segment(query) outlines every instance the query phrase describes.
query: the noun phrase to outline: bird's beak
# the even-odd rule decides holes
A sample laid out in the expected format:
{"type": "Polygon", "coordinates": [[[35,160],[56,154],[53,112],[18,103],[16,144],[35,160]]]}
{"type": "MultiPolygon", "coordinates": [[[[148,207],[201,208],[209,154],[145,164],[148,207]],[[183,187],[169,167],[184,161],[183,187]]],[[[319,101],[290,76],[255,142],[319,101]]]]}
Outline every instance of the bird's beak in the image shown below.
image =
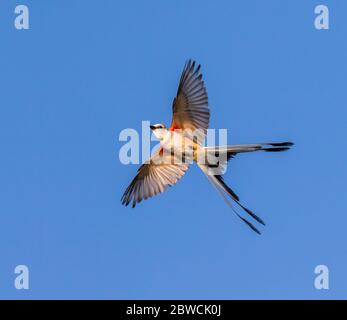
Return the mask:
{"type": "Polygon", "coordinates": [[[155,130],[155,126],[151,125],[150,124],[150,129],[153,130],[155,130]]]}

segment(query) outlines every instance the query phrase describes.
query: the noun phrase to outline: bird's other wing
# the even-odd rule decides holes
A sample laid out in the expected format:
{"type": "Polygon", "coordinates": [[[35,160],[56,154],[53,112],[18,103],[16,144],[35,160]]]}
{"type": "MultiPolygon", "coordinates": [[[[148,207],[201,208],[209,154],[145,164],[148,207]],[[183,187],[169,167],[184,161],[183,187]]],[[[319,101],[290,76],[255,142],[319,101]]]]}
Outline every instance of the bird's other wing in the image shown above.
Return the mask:
{"type": "Polygon", "coordinates": [[[173,117],[171,126],[171,130],[176,129],[181,129],[183,130],[188,129],[193,130],[200,129],[205,134],[209,126],[210,114],[208,103],[208,97],[204,82],[200,73],[200,65],[196,66],[195,61],[188,60],[185,65],[180,80],[177,95],[174,99],[173,104],[173,117]]]}
{"type": "Polygon", "coordinates": [[[127,206],[132,201],[132,207],[135,207],[137,203],[141,202],[143,199],[147,199],[165,191],[168,187],[176,184],[179,179],[183,176],[189,167],[189,164],[185,163],[178,164],[172,163],[171,155],[162,154],[159,149],[157,152],[153,154],[149,161],[139,167],[137,174],[125,191],[121,199],[122,203],[127,206]]]}

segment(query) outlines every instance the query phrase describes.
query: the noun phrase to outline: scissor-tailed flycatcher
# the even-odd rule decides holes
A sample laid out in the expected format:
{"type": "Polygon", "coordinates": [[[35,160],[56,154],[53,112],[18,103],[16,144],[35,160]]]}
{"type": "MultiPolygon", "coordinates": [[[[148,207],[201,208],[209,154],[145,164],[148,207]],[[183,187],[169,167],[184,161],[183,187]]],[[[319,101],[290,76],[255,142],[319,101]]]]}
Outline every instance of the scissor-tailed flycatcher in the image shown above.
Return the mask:
{"type": "MultiPolygon", "coordinates": [[[[198,164],[209,180],[216,188],[230,205],[234,202],[243,210],[259,223],[265,225],[262,219],[241,204],[237,195],[225,183],[221,174],[211,174],[210,169],[216,167],[216,163],[209,162],[207,155],[224,156],[225,163],[239,153],[256,151],[277,152],[287,150],[294,144],[290,142],[276,143],[265,143],[221,146],[215,147],[202,147],[202,141],[209,126],[210,114],[206,89],[200,73],[200,65],[195,68],[195,63],[190,60],[185,65],[180,80],[177,95],[173,102],[173,119],[169,129],[162,124],[151,125],[150,127],[154,134],[160,141],[160,147],[146,163],[142,164],[138,170],[137,174],[123,194],[122,201],[126,206],[131,202],[133,207],[143,200],[163,192],[170,186],[174,185],[185,173],[193,159],[198,164]],[[177,136],[182,139],[173,138],[173,132],[177,136]]],[[[243,217],[232,207],[237,216],[256,232],[260,234],[259,230],[250,222],[243,217]]]]}

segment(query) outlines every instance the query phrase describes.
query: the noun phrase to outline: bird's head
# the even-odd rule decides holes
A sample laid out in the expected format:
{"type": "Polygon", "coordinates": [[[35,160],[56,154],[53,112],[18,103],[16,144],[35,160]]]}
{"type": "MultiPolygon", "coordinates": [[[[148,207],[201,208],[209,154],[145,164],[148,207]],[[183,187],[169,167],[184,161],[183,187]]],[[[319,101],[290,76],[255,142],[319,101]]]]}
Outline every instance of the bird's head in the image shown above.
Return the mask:
{"type": "Polygon", "coordinates": [[[168,130],[165,126],[166,125],[160,124],[156,124],[154,125],[150,125],[150,128],[153,132],[157,139],[162,140],[165,136],[167,134],[168,130]]]}

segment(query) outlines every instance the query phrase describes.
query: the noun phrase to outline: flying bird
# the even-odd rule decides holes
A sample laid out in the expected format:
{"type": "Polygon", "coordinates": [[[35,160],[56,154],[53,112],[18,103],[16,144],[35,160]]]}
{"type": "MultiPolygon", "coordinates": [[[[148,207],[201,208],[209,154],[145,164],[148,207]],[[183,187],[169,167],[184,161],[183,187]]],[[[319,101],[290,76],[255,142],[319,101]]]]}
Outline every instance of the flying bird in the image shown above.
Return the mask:
{"type": "Polygon", "coordinates": [[[150,125],[151,130],[161,143],[159,149],[153,153],[149,160],[140,166],[135,177],[125,191],[121,199],[122,203],[127,206],[131,203],[133,208],[138,203],[165,191],[169,187],[175,185],[188,169],[191,163],[195,161],[212,184],[221,194],[226,202],[230,205],[234,213],[254,231],[259,234],[261,233],[255,225],[239,213],[236,208],[247,214],[258,223],[265,226],[264,221],[250,210],[240,203],[240,199],[235,193],[225,182],[221,172],[210,174],[212,169],[224,163],[210,163],[206,159],[207,155],[225,157],[220,162],[227,162],[240,153],[260,151],[269,152],[279,152],[288,150],[294,144],[290,142],[272,143],[262,143],[206,147],[201,144],[209,126],[210,116],[207,91],[200,71],[201,65],[196,66],[195,61],[187,60],[180,78],[177,94],[173,101],[172,110],[173,115],[170,127],[160,124],[150,125]],[[186,141],[191,142],[191,153],[182,151],[183,146],[188,145],[186,141]],[[179,142],[171,137],[173,133],[177,134],[182,138],[179,142]],[[182,156],[183,161],[176,161],[176,153],[182,156]],[[192,132],[197,132],[197,137],[192,137],[192,132]],[[206,161],[197,161],[203,159],[206,161]]]}

